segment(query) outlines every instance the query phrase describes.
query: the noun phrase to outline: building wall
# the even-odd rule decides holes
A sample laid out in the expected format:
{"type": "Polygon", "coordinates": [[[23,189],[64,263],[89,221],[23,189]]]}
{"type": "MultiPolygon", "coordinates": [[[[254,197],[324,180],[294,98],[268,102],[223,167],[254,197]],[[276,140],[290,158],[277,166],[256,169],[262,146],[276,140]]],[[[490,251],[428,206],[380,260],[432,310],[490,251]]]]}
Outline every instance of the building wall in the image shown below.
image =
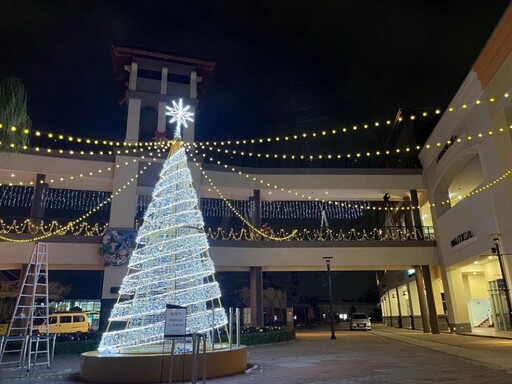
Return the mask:
{"type": "MultiPolygon", "coordinates": [[[[454,135],[461,140],[456,142],[438,159],[441,146],[422,150],[420,154],[429,201],[435,205],[431,210],[436,233],[437,247],[444,289],[447,296],[448,314],[454,330],[464,332],[471,331],[471,315],[468,310],[468,302],[477,299],[489,298],[489,282],[502,276],[496,258],[488,258],[494,244],[491,234],[500,233],[500,247],[503,255],[512,251],[512,198],[512,177],[499,178],[512,168],[512,149],[510,112],[512,103],[508,93],[512,87],[512,22],[512,7],[509,7],[475,64],[450,104],[456,108],[453,112],[446,111],[428,139],[429,143],[444,143],[454,135]],[[451,204],[441,203],[449,198],[458,198],[459,187],[462,194],[477,190],[476,194],[451,204]],[[467,231],[471,231],[471,236],[458,244],[452,244],[452,240],[467,231]]],[[[510,287],[510,274],[512,259],[508,254],[503,256],[507,281],[510,287]]]]}

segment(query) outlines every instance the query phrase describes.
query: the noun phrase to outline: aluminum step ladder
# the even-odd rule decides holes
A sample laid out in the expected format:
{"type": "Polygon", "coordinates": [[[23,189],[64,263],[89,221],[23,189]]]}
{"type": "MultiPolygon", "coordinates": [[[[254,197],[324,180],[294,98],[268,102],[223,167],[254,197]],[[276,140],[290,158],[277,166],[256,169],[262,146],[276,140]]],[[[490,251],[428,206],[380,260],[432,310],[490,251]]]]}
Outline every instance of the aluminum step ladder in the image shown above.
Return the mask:
{"type": "Polygon", "coordinates": [[[22,370],[30,371],[41,365],[45,366],[49,371],[52,362],[55,343],[55,338],[49,334],[49,309],[48,286],[48,245],[44,243],[35,243],[29,262],[23,274],[16,303],[6,335],[0,339],[0,368],[16,368],[22,370]]]}

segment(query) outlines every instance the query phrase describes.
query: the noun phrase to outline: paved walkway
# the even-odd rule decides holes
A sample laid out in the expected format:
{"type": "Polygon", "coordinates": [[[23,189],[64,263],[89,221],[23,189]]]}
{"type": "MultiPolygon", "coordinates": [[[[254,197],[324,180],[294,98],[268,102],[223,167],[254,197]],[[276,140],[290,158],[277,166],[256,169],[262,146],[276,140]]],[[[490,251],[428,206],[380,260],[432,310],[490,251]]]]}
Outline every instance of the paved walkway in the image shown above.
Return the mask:
{"type": "MultiPolygon", "coordinates": [[[[427,334],[420,331],[380,326],[376,326],[372,332],[377,335],[389,338],[394,340],[458,357],[470,361],[487,366],[491,368],[512,373],[512,335],[504,334],[495,335],[471,334],[459,335],[455,334],[443,333],[437,335],[427,334]]],[[[512,384],[512,375],[510,381],[512,384]]]]}
{"type": "MultiPolygon", "coordinates": [[[[208,384],[257,384],[261,383],[282,384],[295,383],[299,384],[314,383],[318,384],[351,383],[405,384],[448,383],[480,384],[484,383],[503,384],[512,384],[512,339],[465,336],[450,334],[433,335],[411,330],[391,328],[375,324],[372,332],[356,332],[337,330],[337,340],[331,340],[328,327],[310,330],[299,330],[295,341],[248,348],[248,360],[251,365],[246,372],[235,376],[207,380],[208,384]]],[[[16,376],[15,372],[0,372],[0,382],[5,383],[47,383],[64,384],[79,383],[79,356],[55,356],[53,371],[49,373],[37,373],[29,378],[16,376]]]]}

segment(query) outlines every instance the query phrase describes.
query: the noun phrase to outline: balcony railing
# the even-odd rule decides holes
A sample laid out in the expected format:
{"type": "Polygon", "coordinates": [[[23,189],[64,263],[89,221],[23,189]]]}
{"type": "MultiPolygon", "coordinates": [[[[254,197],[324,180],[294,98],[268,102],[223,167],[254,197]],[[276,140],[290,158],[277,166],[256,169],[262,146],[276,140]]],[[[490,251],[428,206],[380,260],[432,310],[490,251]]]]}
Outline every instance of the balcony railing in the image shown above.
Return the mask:
{"type": "MultiPolygon", "coordinates": [[[[435,234],[433,228],[429,226],[415,227],[386,226],[369,230],[338,228],[311,229],[305,228],[292,228],[270,229],[268,236],[275,238],[284,238],[289,241],[311,242],[316,241],[321,242],[332,241],[336,242],[351,241],[435,241],[435,234]]],[[[0,235],[18,235],[25,234],[37,236],[54,234],[59,235],[92,236],[103,236],[108,226],[106,222],[92,224],[84,222],[73,224],[59,220],[35,221],[21,218],[15,219],[0,219],[0,235]]],[[[246,241],[260,241],[268,239],[249,228],[219,228],[205,227],[207,238],[214,241],[223,240],[246,241]]]]}
{"type": "MultiPolygon", "coordinates": [[[[322,242],[329,241],[341,242],[346,241],[435,241],[435,236],[433,227],[415,227],[409,228],[393,226],[395,227],[386,226],[388,227],[376,228],[370,231],[353,229],[288,229],[270,230],[268,235],[274,238],[287,238],[287,241],[318,241],[322,242]]],[[[230,229],[216,228],[206,228],[207,237],[212,240],[258,241],[265,240],[265,237],[247,228],[230,229]]]]}

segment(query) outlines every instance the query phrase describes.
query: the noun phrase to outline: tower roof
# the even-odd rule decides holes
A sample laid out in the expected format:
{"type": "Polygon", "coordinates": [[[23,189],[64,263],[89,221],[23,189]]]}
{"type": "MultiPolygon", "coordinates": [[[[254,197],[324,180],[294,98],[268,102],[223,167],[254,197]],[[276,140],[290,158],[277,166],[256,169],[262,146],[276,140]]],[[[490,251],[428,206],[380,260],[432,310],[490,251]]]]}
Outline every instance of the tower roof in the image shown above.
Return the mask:
{"type": "Polygon", "coordinates": [[[200,107],[205,98],[213,78],[217,63],[215,62],[202,59],[181,56],[174,54],[137,48],[125,47],[112,45],[112,60],[117,82],[119,83],[123,93],[126,89],[125,84],[128,79],[129,75],[124,66],[131,64],[133,58],[144,58],[179,64],[192,66],[196,67],[197,73],[202,79],[198,84],[198,99],[200,107]]]}

